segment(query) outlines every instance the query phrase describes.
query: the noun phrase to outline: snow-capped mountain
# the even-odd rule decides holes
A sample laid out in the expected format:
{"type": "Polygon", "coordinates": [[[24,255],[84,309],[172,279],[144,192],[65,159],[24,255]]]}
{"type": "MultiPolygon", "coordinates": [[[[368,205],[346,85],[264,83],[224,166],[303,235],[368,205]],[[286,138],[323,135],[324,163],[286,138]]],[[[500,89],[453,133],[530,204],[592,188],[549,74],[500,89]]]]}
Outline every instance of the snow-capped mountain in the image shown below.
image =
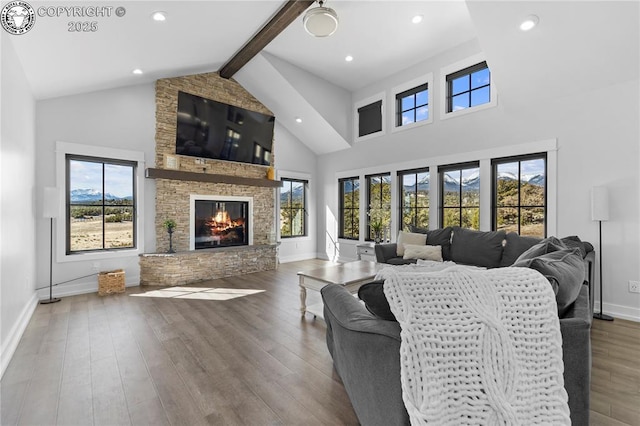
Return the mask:
{"type": "MultiPolygon", "coordinates": [[[[102,201],[102,194],[99,190],[93,189],[75,189],[70,192],[70,202],[85,202],[102,201]]],[[[104,198],[107,200],[115,200],[130,199],[133,197],[119,197],[109,193],[106,193],[104,198]]]]}
{"type": "MultiPolygon", "coordinates": [[[[522,175],[522,183],[528,183],[532,185],[541,186],[545,186],[545,176],[542,174],[537,174],[533,175],[522,175]]],[[[508,172],[500,172],[498,178],[500,180],[507,180],[514,181],[519,180],[515,174],[508,172]]]]}

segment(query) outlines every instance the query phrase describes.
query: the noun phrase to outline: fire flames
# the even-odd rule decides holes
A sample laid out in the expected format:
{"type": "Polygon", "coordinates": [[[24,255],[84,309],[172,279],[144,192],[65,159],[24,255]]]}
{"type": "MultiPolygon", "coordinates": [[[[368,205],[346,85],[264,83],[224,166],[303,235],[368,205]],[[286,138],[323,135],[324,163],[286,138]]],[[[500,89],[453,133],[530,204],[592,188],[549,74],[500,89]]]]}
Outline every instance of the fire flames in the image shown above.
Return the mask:
{"type": "Polygon", "coordinates": [[[223,210],[218,210],[215,215],[205,222],[206,226],[208,226],[212,235],[226,235],[229,231],[239,227],[243,227],[246,221],[242,218],[232,219],[227,211],[223,210]]]}

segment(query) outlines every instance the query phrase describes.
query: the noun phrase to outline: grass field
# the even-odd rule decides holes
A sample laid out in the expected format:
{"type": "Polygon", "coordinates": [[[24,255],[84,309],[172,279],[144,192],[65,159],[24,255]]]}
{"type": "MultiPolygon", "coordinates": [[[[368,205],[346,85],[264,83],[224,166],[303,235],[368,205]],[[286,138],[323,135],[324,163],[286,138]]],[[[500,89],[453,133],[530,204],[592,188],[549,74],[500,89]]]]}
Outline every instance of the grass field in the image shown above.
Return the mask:
{"type": "MultiPolygon", "coordinates": [[[[71,251],[102,249],[102,245],[103,225],[102,216],[98,216],[87,219],[71,219],[71,251]]],[[[132,221],[104,223],[105,244],[104,248],[112,248],[133,247],[133,238],[134,230],[132,221]]]]}

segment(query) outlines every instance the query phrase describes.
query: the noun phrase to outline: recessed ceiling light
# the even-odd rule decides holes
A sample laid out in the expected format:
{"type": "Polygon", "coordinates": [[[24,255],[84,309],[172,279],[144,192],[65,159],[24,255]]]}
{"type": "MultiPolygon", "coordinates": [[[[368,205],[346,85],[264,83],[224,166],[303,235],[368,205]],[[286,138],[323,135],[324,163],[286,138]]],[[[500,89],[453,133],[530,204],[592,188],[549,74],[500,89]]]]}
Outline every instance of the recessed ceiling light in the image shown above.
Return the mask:
{"type": "Polygon", "coordinates": [[[348,55],[345,57],[345,61],[348,62],[354,61],[352,60],[354,59],[353,56],[349,55],[348,55]]]}
{"type": "Polygon", "coordinates": [[[166,12],[161,11],[157,11],[152,14],[153,21],[162,22],[166,20],[166,12]]]}
{"type": "Polygon", "coordinates": [[[519,27],[521,31],[528,31],[532,29],[539,23],[539,19],[538,16],[534,15],[529,15],[531,16],[526,17],[521,23],[519,27]]]}
{"type": "Polygon", "coordinates": [[[411,22],[415,24],[417,24],[423,21],[423,15],[416,15],[412,18],[411,22]]]}
{"type": "Polygon", "coordinates": [[[143,71],[141,69],[137,68],[133,70],[132,73],[136,75],[142,75],[143,73],[143,71]]]}
{"type": "Polygon", "coordinates": [[[296,117],[295,120],[297,123],[302,123],[302,119],[300,117],[296,117]]]}

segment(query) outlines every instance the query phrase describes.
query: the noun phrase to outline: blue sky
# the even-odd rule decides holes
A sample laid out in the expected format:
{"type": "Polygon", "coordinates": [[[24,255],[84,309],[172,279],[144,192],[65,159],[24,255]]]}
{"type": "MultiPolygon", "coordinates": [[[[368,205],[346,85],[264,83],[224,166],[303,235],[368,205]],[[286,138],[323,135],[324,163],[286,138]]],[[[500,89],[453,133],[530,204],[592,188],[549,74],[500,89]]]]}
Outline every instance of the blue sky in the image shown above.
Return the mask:
{"type": "MultiPolygon", "coordinates": [[[[91,189],[102,193],[102,163],[96,163],[84,161],[70,160],[70,190],[83,189],[91,189]]],[[[133,183],[132,167],[119,165],[107,164],[105,167],[105,185],[104,192],[123,198],[128,196],[132,197],[133,183]]]]}

